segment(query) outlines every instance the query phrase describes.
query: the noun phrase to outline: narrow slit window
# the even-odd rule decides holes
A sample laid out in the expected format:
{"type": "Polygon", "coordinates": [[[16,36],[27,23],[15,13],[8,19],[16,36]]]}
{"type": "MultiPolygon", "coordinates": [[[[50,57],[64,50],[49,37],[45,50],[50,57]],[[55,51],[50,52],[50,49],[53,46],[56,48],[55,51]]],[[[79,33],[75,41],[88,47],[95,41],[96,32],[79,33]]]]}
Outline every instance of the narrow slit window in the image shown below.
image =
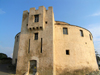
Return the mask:
{"type": "Polygon", "coordinates": [[[17,64],[17,59],[15,59],[15,63],[17,64]]]}
{"type": "Polygon", "coordinates": [[[30,38],[29,41],[28,53],[30,53],[30,38]]]}
{"type": "Polygon", "coordinates": [[[34,15],[35,19],[34,21],[37,22],[39,22],[39,15],[34,15]]]}
{"type": "Polygon", "coordinates": [[[67,28],[63,28],[63,34],[68,34],[68,29],[67,28]]]}
{"type": "Polygon", "coordinates": [[[42,37],[41,39],[41,54],[42,52],[42,37]]]}
{"type": "Polygon", "coordinates": [[[84,34],[83,36],[83,30],[80,30],[80,34],[83,38],[84,34]]]}
{"type": "Polygon", "coordinates": [[[69,55],[69,50],[66,50],[66,55],[69,55]]]}
{"type": "Polygon", "coordinates": [[[17,36],[17,41],[18,43],[19,36],[17,36]]]}
{"type": "Polygon", "coordinates": [[[38,33],[35,33],[35,40],[38,40],[38,33]]]}

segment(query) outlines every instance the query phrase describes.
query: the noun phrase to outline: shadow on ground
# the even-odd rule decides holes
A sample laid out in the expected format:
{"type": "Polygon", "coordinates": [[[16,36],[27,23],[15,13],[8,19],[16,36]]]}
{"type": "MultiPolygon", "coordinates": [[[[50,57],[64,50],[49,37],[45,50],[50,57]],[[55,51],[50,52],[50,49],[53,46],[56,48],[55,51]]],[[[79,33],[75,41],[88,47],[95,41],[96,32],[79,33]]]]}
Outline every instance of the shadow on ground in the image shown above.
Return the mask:
{"type": "MultiPolygon", "coordinates": [[[[15,74],[16,72],[16,66],[11,64],[0,64],[0,72],[3,73],[15,74]]],[[[0,73],[0,75],[1,75],[1,74],[0,73]]]]}

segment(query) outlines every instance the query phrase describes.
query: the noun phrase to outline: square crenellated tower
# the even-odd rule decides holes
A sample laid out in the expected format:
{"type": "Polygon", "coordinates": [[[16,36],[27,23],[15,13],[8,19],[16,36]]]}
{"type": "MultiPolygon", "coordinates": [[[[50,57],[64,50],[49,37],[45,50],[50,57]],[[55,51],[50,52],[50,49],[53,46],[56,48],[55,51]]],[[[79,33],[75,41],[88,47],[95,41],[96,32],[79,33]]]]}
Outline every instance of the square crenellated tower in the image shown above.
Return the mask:
{"type": "Polygon", "coordinates": [[[44,6],[40,6],[38,10],[37,10],[34,8],[30,8],[30,12],[26,11],[23,12],[22,28],[21,29],[19,45],[18,56],[17,66],[16,73],[20,75],[27,74],[25,73],[30,74],[32,74],[33,73],[33,69],[34,69],[34,74],[36,70],[36,73],[38,73],[42,75],[53,75],[53,69],[54,71],[53,62],[54,62],[53,59],[53,48],[54,44],[53,46],[54,35],[53,37],[54,33],[54,22],[55,24],[54,17],[53,8],[51,7],[49,7],[47,11],[46,8],[44,6]],[[32,73],[31,71],[32,69],[32,73]]]}

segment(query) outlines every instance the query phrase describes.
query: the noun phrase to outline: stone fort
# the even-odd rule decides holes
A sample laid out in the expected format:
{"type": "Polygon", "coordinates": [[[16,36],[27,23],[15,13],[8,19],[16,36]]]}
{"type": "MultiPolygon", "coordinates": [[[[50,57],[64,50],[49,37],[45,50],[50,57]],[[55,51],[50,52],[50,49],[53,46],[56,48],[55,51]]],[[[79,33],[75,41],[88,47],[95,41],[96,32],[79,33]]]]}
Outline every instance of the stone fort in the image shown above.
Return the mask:
{"type": "Polygon", "coordinates": [[[84,28],[77,26],[68,24],[68,23],[63,22],[59,21],[55,21],[54,16],[53,9],[52,7],[48,7],[48,11],[44,6],[40,6],[38,10],[37,10],[34,8],[30,8],[30,12],[27,11],[27,10],[23,12],[23,14],[21,32],[16,35],[15,38],[15,42],[13,54],[13,59],[12,63],[15,64],[17,63],[16,72],[16,74],[21,75],[83,75],[83,74],[95,71],[99,70],[98,69],[95,53],[93,41],[93,37],[90,31],[84,28]]]}

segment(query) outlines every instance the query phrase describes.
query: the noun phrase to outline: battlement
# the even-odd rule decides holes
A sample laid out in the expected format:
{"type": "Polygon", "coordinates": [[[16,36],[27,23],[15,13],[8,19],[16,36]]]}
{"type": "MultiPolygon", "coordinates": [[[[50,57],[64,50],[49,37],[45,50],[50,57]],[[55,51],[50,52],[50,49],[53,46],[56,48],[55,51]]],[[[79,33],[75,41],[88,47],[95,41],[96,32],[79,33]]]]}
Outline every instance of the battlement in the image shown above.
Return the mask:
{"type": "Polygon", "coordinates": [[[27,15],[28,15],[27,18],[28,16],[28,21],[26,25],[27,25],[28,30],[41,30],[45,29],[46,25],[50,24],[50,21],[51,23],[54,19],[53,7],[48,7],[48,10],[45,10],[47,9],[43,6],[40,6],[37,11],[36,8],[30,8],[30,9],[29,13],[27,10],[23,12],[23,22],[25,20],[26,16],[27,15]]]}

